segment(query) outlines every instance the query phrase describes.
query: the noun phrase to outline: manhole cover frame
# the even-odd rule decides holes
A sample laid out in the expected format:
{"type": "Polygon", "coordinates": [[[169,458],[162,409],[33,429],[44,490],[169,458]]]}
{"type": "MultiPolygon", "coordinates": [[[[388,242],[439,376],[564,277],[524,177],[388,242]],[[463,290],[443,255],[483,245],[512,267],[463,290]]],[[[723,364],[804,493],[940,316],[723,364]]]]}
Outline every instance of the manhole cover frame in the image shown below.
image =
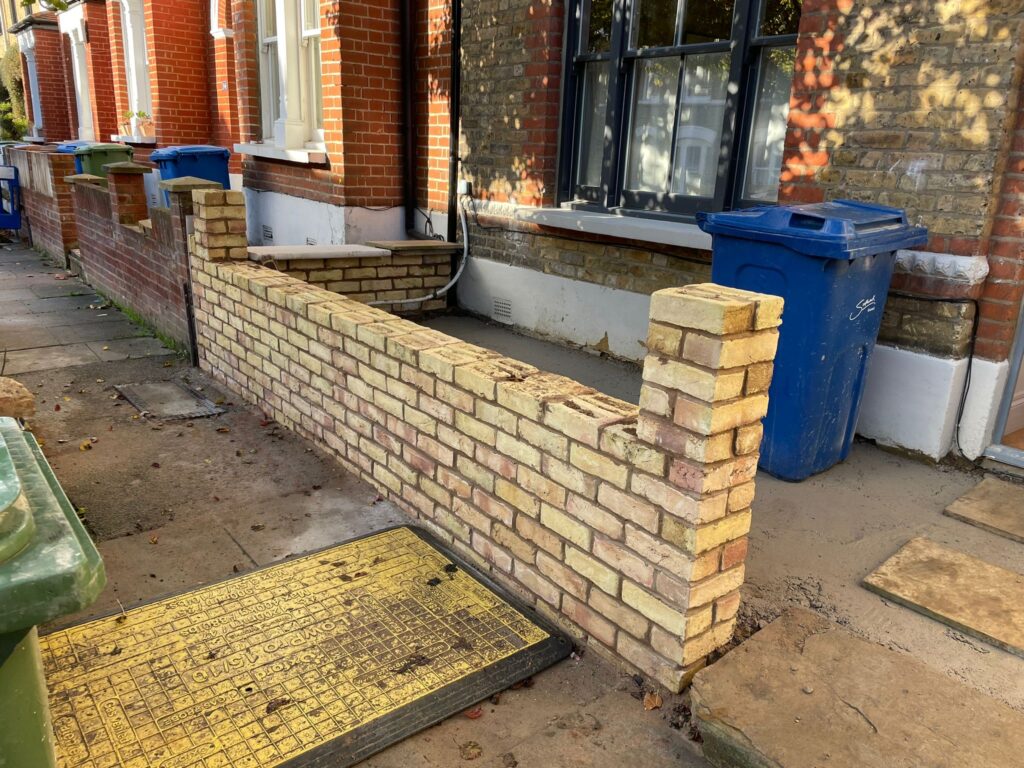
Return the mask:
{"type": "Polygon", "coordinates": [[[79,621],[54,622],[39,634],[43,637],[141,608],[200,590],[238,580],[244,577],[395,530],[406,529],[437,551],[547,634],[547,638],[428,694],[383,717],[374,719],[274,766],[274,768],[350,768],[392,746],[466,710],[569,657],[575,650],[574,640],[553,622],[455,552],[429,530],[412,523],[401,523],[376,530],[313,550],[292,555],[244,573],[225,577],[196,587],[177,590],[79,621]]]}
{"type": "Polygon", "coordinates": [[[184,382],[156,380],[117,385],[113,388],[143,415],[147,415],[160,420],[185,420],[212,417],[225,413],[226,409],[216,404],[184,382]],[[194,410],[186,412],[167,415],[158,413],[147,399],[136,388],[147,385],[165,385],[175,386],[188,396],[196,400],[197,406],[194,410]]]}

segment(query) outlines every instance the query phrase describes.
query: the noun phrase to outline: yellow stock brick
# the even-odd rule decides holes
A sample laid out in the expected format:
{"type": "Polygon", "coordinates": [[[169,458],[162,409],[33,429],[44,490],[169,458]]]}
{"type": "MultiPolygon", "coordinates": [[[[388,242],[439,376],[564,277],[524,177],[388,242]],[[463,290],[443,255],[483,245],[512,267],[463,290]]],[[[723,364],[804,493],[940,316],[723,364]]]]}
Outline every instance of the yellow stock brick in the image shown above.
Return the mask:
{"type": "Polygon", "coordinates": [[[688,666],[701,660],[730,641],[735,631],[735,620],[731,620],[722,624],[715,625],[708,631],[691,639],[687,639],[684,644],[682,662],[683,666],[688,666]]]}
{"type": "Polygon", "coordinates": [[[599,588],[611,595],[617,595],[620,579],[619,575],[593,558],[574,548],[568,546],[565,551],[565,562],[567,566],[587,579],[599,588]]]}
{"type": "Polygon", "coordinates": [[[740,512],[727,515],[713,522],[698,526],[679,520],[671,516],[664,516],[662,524],[662,538],[687,552],[697,554],[712,550],[725,543],[746,535],[750,530],[751,515],[749,509],[740,512]]]}
{"type": "Polygon", "coordinates": [[[675,424],[703,435],[715,434],[759,421],[767,414],[768,398],[764,395],[754,395],[727,403],[712,404],[690,400],[684,397],[677,398],[674,415],[675,424]]]}
{"type": "Polygon", "coordinates": [[[497,496],[531,517],[538,517],[540,510],[540,501],[517,485],[509,482],[499,477],[494,484],[494,491],[497,496]]]}
{"type": "Polygon", "coordinates": [[[690,329],[696,329],[718,334],[731,334],[753,329],[755,306],[754,302],[714,296],[700,292],[700,285],[659,290],[651,296],[650,320],[690,329]]]}
{"type": "Polygon", "coordinates": [[[604,480],[620,488],[626,488],[629,472],[628,467],[606,456],[579,445],[573,444],[570,453],[570,463],[585,472],[596,477],[604,480]]]}
{"type": "Polygon", "coordinates": [[[584,550],[589,550],[592,537],[592,533],[587,527],[547,504],[542,504],[540,516],[541,523],[556,533],[584,550]]]}
{"type": "Polygon", "coordinates": [[[629,581],[624,581],[622,585],[622,599],[625,604],[633,608],[652,621],[669,631],[681,635],[685,630],[685,615],[680,611],[672,607],[629,581]]]}
{"type": "Polygon", "coordinates": [[[600,444],[601,450],[645,472],[656,475],[661,475],[665,472],[666,464],[666,456],[662,450],[640,440],[637,433],[637,424],[620,424],[608,427],[601,433],[600,444]]]}
{"type": "Polygon", "coordinates": [[[498,357],[498,353],[464,342],[454,344],[422,351],[419,356],[419,365],[424,371],[450,383],[454,381],[454,372],[457,367],[485,359],[498,357]]]}
{"type": "Polygon", "coordinates": [[[695,584],[691,584],[689,595],[689,604],[691,609],[700,606],[710,604],[715,600],[726,595],[742,586],[745,573],[744,566],[741,564],[728,570],[713,575],[695,584]]]}
{"type": "Polygon", "coordinates": [[[568,400],[549,404],[543,420],[546,426],[594,448],[599,447],[600,433],[605,426],[637,418],[638,410],[635,406],[605,395],[595,394],[574,397],[568,400]]]}
{"type": "Polygon", "coordinates": [[[531,467],[537,470],[541,470],[541,453],[534,447],[503,432],[497,432],[496,450],[520,463],[531,467]]]}
{"type": "Polygon", "coordinates": [[[678,356],[684,332],[678,328],[653,322],[649,324],[647,341],[646,345],[649,352],[653,354],[674,357],[678,356]]]}
{"type": "Polygon", "coordinates": [[[736,398],[742,394],[745,378],[745,371],[715,371],[702,368],[683,362],[648,355],[645,361],[643,373],[644,380],[686,394],[703,401],[714,402],[736,398]]]}
{"type": "Polygon", "coordinates": [[[491,426],[460,411],[455,413],[455,424],[456,428],[473,439],[492,447],[496,445],[496,430],[491,426]]]}
{"type": "Polygon", "coordinates": [[[687,334],[683,347],[683,358],[709,368],[718,369],[728,369],[773,360],[777,349],[779,334],[777,330],[757,332],[747,336],[725,338],[694,333],[687,334]]]}
{"type": "Polygon", "coordinates": [[[545,453],[559,459],[564,460],[568,458],[568,439],[547,428],[526,420],[519,420],[519,436],[545,453]]]}
{"type": "Polygon", "coordinates": [[[522,380],[537,373],[538,369],[533,366],[508,358],[499,358],[492,360],[485,360],[458,367],[455,371],[455,383],[476,395],[491,400],[496,399],[497,383],[505,381],[517,381],[522,380]]]}
{"type": "Polygon", "coordinates": [[[540,372],[523,380],[504,381],[497,384],[497,399],[500,404],[535,421],[539,421],[543,413],[545,403],[559,399],[563,399],[576,395],[594,392],[594,390],[566,377],[546,372],[540,372]]]}

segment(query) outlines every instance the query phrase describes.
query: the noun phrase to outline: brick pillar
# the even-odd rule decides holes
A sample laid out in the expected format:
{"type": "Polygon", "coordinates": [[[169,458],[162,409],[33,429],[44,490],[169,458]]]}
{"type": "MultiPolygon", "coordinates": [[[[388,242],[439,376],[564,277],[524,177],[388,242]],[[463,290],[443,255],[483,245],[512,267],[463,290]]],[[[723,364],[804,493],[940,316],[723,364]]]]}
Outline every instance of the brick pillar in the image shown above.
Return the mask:
{"type": "Polygon", "coordinates": [[[213,261],[232,259],[244,260],[248,258],[248,244],[246,232],[246,210],[243,193],[238,191],[207,190],[192,191],[194,215],[195,244],[192,252],[199,258],[213,261]]]}
{"type": "Polygon", "coordinates": [[[661,290],[652,295],[647,357],[644,367],[637,432],[639,439],[662,448],[668,455],[667,484],[651,482],[643,495],[659,498],[661,508],[660,539],[684,553],[690,562],[689,573],[671,574],[685,581],[686,588],[662,588],[660,579],[654,583],[656,595],[686,617],[676,632],[652,625],[650,645],[679,666],[683,683],[704,664],[707,655],[731,639],[740,598],[762,428],[761,421],[766,412],[783,302],[781,298],[707,284],[661,290]]]}
{"type": "Polygon", "coordinates": [[[198,190],[211,190],[215,191],[223,189],[219,183],[195,177],[187,176],[161,181],[160,187],[168,192],[170,203],[171,218],[174,228],[175,250],[184,253],[190,252],[189,241],[190,234],[189,220],[194,214],[194,207],[192,192],[198,190]]]}
{"type": "Polygon", "coordinates": [[[131,162],[121,162],[103,166],[108,174],[108,189],[111,200],[111,214],[114,221],[124,225],[134,225],[149,217],[143,178],[143,174],[150,173],[152,168],[131,162]]]}

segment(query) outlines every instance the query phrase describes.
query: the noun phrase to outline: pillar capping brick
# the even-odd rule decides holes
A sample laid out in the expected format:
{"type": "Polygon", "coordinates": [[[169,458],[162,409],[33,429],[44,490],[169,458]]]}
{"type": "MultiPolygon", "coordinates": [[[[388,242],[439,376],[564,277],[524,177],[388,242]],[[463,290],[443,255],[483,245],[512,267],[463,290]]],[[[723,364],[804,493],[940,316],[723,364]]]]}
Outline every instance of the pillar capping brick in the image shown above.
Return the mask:
{"type": "Polygon", "coordinates": [[[122,161],[103,165],[102,168],[110,174],[145,174],[152,173],[154,168],[131,161],[122,161]]]}
{"type": "Polygon", "coordinates": [[[194,190],[220,190],[223,188],[220,182],[213,181],[192,176],[185,176],[172,179],[162,180],[159,183],[160,188],[166,190],[172,194],[190,192],[194,190]]]}

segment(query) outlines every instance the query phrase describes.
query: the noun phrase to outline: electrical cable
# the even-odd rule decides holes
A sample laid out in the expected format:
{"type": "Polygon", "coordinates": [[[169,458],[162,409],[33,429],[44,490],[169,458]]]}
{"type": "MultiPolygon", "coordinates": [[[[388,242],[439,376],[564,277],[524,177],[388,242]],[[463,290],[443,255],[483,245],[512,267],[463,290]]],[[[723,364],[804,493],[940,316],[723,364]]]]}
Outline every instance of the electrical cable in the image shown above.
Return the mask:
{"type": "Polygon", "coordinates": [[[368,306],[378,306],[385,305],[390,306],[422,303],[445,295],[448,291],[459,279],[468,261],[469,249],[468,226],[464,204],[460,202],[458,206],[463,235],[463,254],[458,268],[455,274],[446,285],[423,297],[399,300],[384,300],[369,302],[368,306]]]}

